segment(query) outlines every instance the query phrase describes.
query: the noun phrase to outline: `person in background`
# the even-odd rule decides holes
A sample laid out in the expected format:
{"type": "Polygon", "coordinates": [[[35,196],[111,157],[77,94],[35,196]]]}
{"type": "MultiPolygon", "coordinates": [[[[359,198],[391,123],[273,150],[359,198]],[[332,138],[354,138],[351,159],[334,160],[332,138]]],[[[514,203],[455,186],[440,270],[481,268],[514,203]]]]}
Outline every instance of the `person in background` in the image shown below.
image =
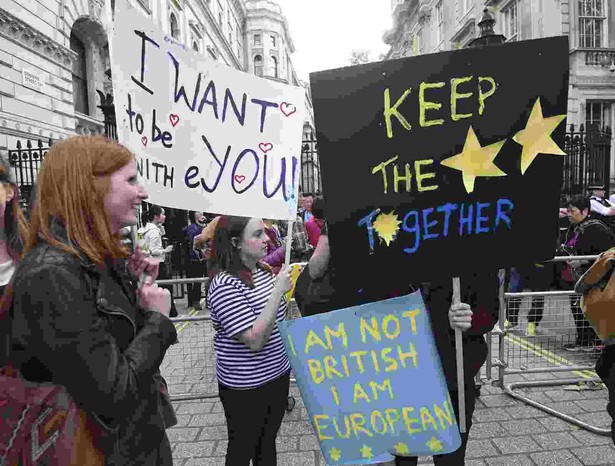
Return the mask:
{"type": "Polygon", "coordinates": [[[207,300],[215,333],[216,370],[220,397],[226,417],[228,438],[225,466],[248,466],[252,460],[252,466],[273,466],[277,464],[275,440],[287,405],[290,366],[276,322],[283,321],[288,310],[284,295],[291,287],[290,272],[284,267],[276,277],[263,261],[269,239],[265,231],[265,225],[261,219],[221,216],[215,231],[210,272],[212,279],[207,300]]]}
{"type": "MultiPolygon", "coordinates": [[[[202,233],[203,229],[206,225],[206,218],[203,212],[195,211],[189,213],[191,224],[183,230],[184,235],[188,245],[189,256],[188,258],[188,265],[186,273],[187,278],[196,278],[206,276],[206,262],[193,247],[195,237],[202,233]]],[[[187,288],[188,301],[187,308],[189,309],[202,310],[201,301],[202,290],[201,283],[188,283],[187,288]]]]}
{"type": "Polygon", "coordinates": [[[273,220],[265,219],[264,221],[265,229],[265,233],[269,239],[267,243],[267,251],[266,255],[263,259],[263,262],[267,263],[276,275],[280,270],[285,261],[286,247],[286,239],[283,239],[277,226],[273,220]]]}
{"type": "MultiPolygon", "coordinates": [[[[314,250],[312,246],[309,242],[305,226],[305,225],[298,214],[293,224],[291,251],[291,263],[298,262],[306,262],[311,256],[314,250]]],[[[288,226],[290,222],[280,222],[278,228],[282,237],[288,237],[288,226]]]]}
{"type": "MultiPolygon", "coordinates": [[[[590,209],[590,201],[586,196],[576,195],[569,198],[568,213],[570,225],[565,234],[565,242],[562,247],[564,252],[572,256],[597,255],[609,249],[615,245],[615,236],[609,227],[599,219],[593,218],[590,209]]],[[[601,343],[597,335],[584,316],[579,303],[580,298],[576,295],[570,295],[570,305],[576,327],[576,338],[574,343],[565,344],[563,349],[573,352],[585,351],[592,352],[601,350],[601,343]]],[[[591,265],[592,261],[569,260],[571,276],[570,281],[572,287],[577,279],[587,271],[591,265]]]]}
{"type": "Polygon", "coordinates": [[[602,221],[611,228],[614,228],[615,212],[615,204],[608,199],[605,198],[606,192],[604,185],[595,185],[588,187],[591,192],[589,199],[590,199],[590,210],[592,214],[592,217],[602,221]]]}
{"type": "Polygon", "coordinates": [[[13,276],[17,262],[22,252],[28,228],[28,223],[20,206],[18,185],[12,180],[10,168],[4,157],[0,157],[0,297],[4,292],[5,288],[13,276]]]}
{"type": "MultiPolygon", "coordinates": [[[[521,265],[514,268],[514,273],[517,280],[514,284],[512,278],[508,292],[521,292],[526,289],[536,292],[547,291],[551,285],[553,274],[553,265],[549,263],[534,263],[527,265],[521,265]]],[[[544,304],[544,296],[533,296],[531,299],[531,308],[528,314],[528,320],[526,328],[526,336],[534,336],[541,332],[539,325],[543,318],[544,304]]],[[[508,301],[506,326],[509,330],[515,327],[519,324],[519,309],[522,299],[516,298],[508,301]]]]}
{"type": "Polygon", "coordinates": [[[164,428],[173,426],[174,413],[170,404],[164,402],[166,384],[159,373],[159,367],[169,346],[177,341],[177,332],[168,317],[170,309],[170,293],[154,284],[159,265],[138,251],[131,255],[119,242],[120,229],[137,224],[136,208],[148,195],[138,181],[135,157],[127,148],[106,138],[80,136],[57,142],[47,153],[37,179],[37,193],[22,259],[14,275],[10,308],[10,345],[9,362],[28,381],[61,385],[92,422],[103,429],[105,436],[99,447],[108,465],[168,466],[173,464],[171,448],[164,428]],[[142,275],[145,279],[137,286],[137,281],[142,275]]]}
{"type": "Polygon", "coordinates": [[[310,244],[316,249],[323,225],[325,224],[324,218],[324,198],[320,196],[314,199],[312,207],[312,216],[305,224],[306,230],[310,244]]]}
{"type": "MultiPolygon", "coordinates": [[[[172,278],[170,272],[168,265],[165,260],[167,255],[172,252],[173,247],[171,244],[164,249],[162,238],[164,235],[164,222],[166,218],[164,208],[157,205],[151,205],[146,215],[147,221],[146,225],[138,230],[139,246],[143,251],[147,252],[153,257],[160,260],[158,279],[164,280],[172,278]]],[[[171,317],[176,317],[178,314],[173,298],[171,300],[171,317]]],[[[172,285],[164,285],[161,287],[168,290],[173,297],[173,290],[172,285]]]]}
{"type": "Polygon", "coordinates": [[[300,214],[302,219],[304,223],[308,221],[312,216],[312,208],[314,199],[313,194],[308,192],[303,194],[300,199],[302,209],[300,214]]]}

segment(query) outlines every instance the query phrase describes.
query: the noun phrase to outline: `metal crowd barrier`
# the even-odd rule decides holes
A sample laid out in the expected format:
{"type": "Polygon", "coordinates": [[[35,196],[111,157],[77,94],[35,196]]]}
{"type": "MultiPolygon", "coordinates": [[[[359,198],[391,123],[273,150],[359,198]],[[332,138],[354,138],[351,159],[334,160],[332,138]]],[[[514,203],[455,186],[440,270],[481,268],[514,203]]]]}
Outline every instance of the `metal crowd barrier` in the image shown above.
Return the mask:
{"type": "MultiPolygon", "coordinates": [[[[175,317],[170,319],[177,329],[179,342],[168,349],[161,367],[161,373],[167,382],[171,401],[185,401],[211,399],[218,399],[218,386],[215,368],[214,331],[208,311],[204,307],[202,311],[193,310],[187,315],[175,317]]],[[[209,278],[196,278],[157,280],[156,284],[172,285],[203,282],[208,283],[209,278]]],[[[291,299],[289,318],[296,318],[300,316],[294,299],[291,299]]],[[[291,383],[296,383],[295,379],[291,375],[291,383]]]]}
{"type": "MultiPolygon", "coordinates": [[[[503,291],[503,281],[501,281],[499,322],[492,333],[498,337],[498,353],[491,363],[492,367],[496,367],[499,373],[498,385],[510,396],[568,422],[600,435],[610,435],[611,430],[595,426],[578,418],[562,412],[517,391],[548,387],[573,386],[588,389],[599,389],[604,387],[594,371],[594,366],[599,356],[599,351],[584,350],[576,352],[564,351],[563,345],[575,342],[577,327],[571,311],[571,304],[581,298],[571,290],[509,293],[503,291]],[[535,374],[538,378],[541,374],[569,372],[575,377],[565,378],[556,378],[506,382],[507,377],[518,374],[535,374]],[[539,310],[541,300],[543,304],[543,313],[535,335],[526,335],[529,314],[534,314],[532,307],[539,310]],[[519,324],[514,328],[505,328],[504,323],[507,317],[507,310],[513,306],[519,306],[519,324]]],[[[551,261],[594,260],[599,256],[568,256],[555,258],[551,261]]]]}

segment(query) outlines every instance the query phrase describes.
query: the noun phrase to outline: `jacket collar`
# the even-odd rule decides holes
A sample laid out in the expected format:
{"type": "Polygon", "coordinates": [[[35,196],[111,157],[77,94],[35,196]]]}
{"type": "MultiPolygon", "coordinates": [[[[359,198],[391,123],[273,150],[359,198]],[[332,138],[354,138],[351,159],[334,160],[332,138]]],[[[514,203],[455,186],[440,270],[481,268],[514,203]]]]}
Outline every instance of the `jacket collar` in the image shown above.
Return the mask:
{"type": "MultiPolygon", "coordinates": [[[[92,269],[96,268],[96,264],[92,261],[84,254],[76,243],[69,241],[67,232],[66,228],[62,222],[56,217],[52,217],[50,224],[50,232],[52,237],[56,240],[68,246],[72,246],[78,251],[79,255],[79,260],[82,266],[88,269],[92,269]]],[[[41,235],[38,236],[42,239],[41,235]]]]}

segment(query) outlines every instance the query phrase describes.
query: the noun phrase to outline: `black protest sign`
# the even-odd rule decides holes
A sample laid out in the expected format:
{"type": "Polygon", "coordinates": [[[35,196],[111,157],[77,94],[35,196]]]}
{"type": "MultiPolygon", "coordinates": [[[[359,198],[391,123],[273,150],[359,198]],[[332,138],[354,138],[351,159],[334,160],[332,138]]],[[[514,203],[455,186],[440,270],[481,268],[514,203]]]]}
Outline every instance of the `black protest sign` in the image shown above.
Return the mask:
{"type": "Polygon", "coordinates": [[[568,83],[568,37],[558,37],[477,49],[469,49],[344,68],[311,74],[311,82],[323,186],[333,262],[339,279],[357,289],[367,286],[387,292],[399,285],[482,270],[496,273],[498,268],[549,258],[553,256],[557,232],[557,214],[562,174],[568,83]]]}

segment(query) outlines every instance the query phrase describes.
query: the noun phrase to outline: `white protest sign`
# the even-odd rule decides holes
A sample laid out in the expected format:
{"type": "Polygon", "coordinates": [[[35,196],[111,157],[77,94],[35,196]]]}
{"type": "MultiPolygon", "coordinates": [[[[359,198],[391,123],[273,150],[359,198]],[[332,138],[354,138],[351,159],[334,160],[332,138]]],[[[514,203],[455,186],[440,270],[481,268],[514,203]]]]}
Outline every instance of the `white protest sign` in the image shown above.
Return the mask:
{"type": "Polygon", "coordinates": [[[148,202],[169,207],[222,214],[279,219],[292,219],[296,218],[297,192],[300,175],[300,155],[305,106],[303,89],[254,76],[214,62],[185,47],[162,33],[154,23],[122,1],[117,3],[111,49],[115,103],[119,141],[135,153],[140,177],[150,196],[148,202]]]}

